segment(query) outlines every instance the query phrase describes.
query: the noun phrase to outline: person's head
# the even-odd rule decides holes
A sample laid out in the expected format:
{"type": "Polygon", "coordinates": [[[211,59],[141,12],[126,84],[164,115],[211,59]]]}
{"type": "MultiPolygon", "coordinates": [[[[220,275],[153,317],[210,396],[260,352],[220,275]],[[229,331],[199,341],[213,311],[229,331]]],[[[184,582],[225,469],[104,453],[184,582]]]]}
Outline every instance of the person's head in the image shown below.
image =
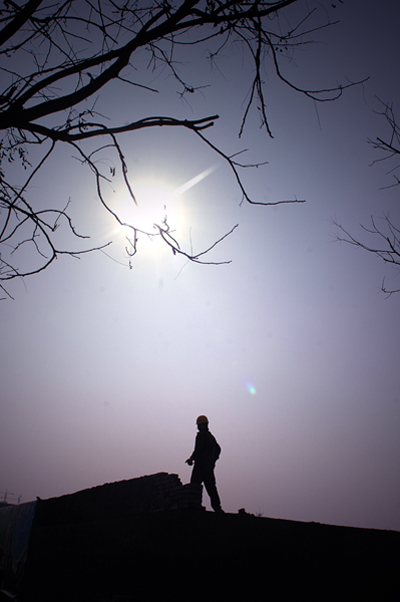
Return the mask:
{"type": "Polygon", "coordinates": [[[208,420],[207,416],[203,415],[199,415],[196,421],[197,426],[199,431],[208,429],[208,420]]]}

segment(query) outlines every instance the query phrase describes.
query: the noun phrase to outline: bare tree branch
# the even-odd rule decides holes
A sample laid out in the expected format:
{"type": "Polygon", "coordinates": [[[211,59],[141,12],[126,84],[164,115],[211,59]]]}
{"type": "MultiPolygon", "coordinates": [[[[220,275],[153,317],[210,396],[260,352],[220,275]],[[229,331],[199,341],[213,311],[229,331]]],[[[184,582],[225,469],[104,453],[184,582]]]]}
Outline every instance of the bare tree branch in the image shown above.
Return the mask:
{"type": "MultiPolygon", "coordinates": [[[[365,242],[351,233],[334,219],[334,223],[340,232],[336,237],[338,241],[345,242],[375,255],[385,263],[400,267],[400,229],[393,222],[388,212],[379,219],[371,215],[371,226],[361,225],[362,230],[369,236],[370,243],[365,242]]],[[[390,161],[394,158],[394,164],[387,174],[393,174],[395,181],[392,185],[383,187],[383,189],[391,188],[400,185],[400,180],[393,172],[400,168],[400,132],[400,128],[396,121],[393,106],[378,100],[384,107],[378,114],[384,117],[390,128],[390,136],[385,140],[379,137],[374,140],[368,140],[368,143],[372,144],[373,148],[384,153],[383,156],[373,161],[372,165],[384,161],[390,161]]],[[[400,289],[391,289],[385,286],[385,279],[380,289],[389,296],[400,291],[400,289]]]]}
{"type": "MultiPolygon", "coordinates": [[[[284,62],[299,46],[312,43],[317,32],[331,24],[325,11],[320,23],[314,23],[316,13],[305,0],[138,0],[82,0],[27,0],[21,7],[11,0],[4,3],[0,15],[0,69],[2,85],[0,92],[0,232],[0,284],[16,278],[40,272],[50,265],[58,255],[66,254],[75,257],[90,250],[101,250],[110,243],[76,251],[60,249],[53,235],[61,226],[82,241],[68,213],[69,201],[59,208],[49,205],[47,209],[36,207],[31,192],[32,182],[60,145],[69,145],[94,176],[100,205],[117,223],[128,230],[126,251],[129,263],[138,250],[139,236],[158,237],[175,253],[197,263],[227,264],[223,261],[206,261],[205,256],[234,231],[237,225],[201,252],[184,250],[166,217],[149,232],[123,219],[105,198],[103,187],[110,184],[110,178],[96,159],[105,148],[116,154],[120,175],[132,204],[136,203],[134,183],[130,181],[128,167],[120,137],[148,128],[165,127],[183,128],[194,135],[229,166],[242,195],[242,200],[253,204],[270,205],[305,202],[294,199],[267,203],[249,197],[241,178],[241,171],[246,168],[263,166],[266,162],[243,164],[235,160],[239,152],[227,153],[205,135],[218,119],[219,115],[202,116],[189,120],[166,116],[144,116],[128,123],[119,123],[115,116],[112,124],[95,110],[96,99],[114,83],[130,86],[130,91],[140,88],[151,93],[158,92],[149,81],[143,81],[143,71],[136,82],[134,78],[136,58],[143,49],[150,54],[149,70],[166,69],[178,84],[180,96],[193,94],[207,86],[196,86],[181,73],[176,53],[198,48],[201,57],[207,55],[214,60],[229,43],[240,43],[255,67],[239,132],[241,137],[251,110],[256,106],[268,135],[272,137],[264,94],[263,65],[268,60],[272,61],[277,78],[299,93],[318,101],[333,100],[354,83],[340,84],[323,90],[302,88],[293,84],[284,74],[284,62]],[[30,248],[28,265],[23,265],[21,250],[30,248]],[[32,161],[28,151],[33,149],[35,158],[41,152],[41,157],[32,161]]],[[[117,172],[113,166],[111,177],[117,172]]]]}

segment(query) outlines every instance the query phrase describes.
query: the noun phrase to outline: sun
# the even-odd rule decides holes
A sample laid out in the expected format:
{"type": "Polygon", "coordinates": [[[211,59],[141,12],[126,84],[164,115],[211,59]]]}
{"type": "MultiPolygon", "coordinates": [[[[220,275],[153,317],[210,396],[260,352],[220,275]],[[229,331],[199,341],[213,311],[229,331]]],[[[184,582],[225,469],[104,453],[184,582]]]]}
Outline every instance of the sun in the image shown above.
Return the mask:
{"type": "Polygon", "coordinates": [[[172,201],[174,189],[167,183],[153,178],[147,180],[145,179],[135,184],[134,191],[136,206],[132,207],[132,218],[131,222],[139,229],[146,232],[154,232],[154,224],[161,225],[164,219],[172,215],[174,209],[172,201]]]}
{"type": "Polygon", "coordinates": [[[174,212],[173,204],[171,201],[174,190],[174,188],[171,184],[154,177],[137,179],[132,186],[132,191],[134,195],[134,200],[123,184],[116,192],[111,207],[112,212],[117,218],[118,223],[108,233],[114,240],[118,237],[133,237],[133,228],[140,232],[148,234],[155,234],[155,229],[154,224],[162,225],[163,221],[170,218],[174,212]]]}
{"type": "Polygon", "coordinates": [[[219,165],[214,165],[188,180],[184,184],[177,186],[153,175],[136,180],[132,185],[132,189],[136,203],[126,191],[115,198],[114,210],[123,224],[113,230],[112,235],[119,234],[125,236],[132,235],[132,225],[137,231],[151,235],[156,233],[155,225],[162,226],[167,222],[173,230],[191,226],[187,223],[187,213],[184,205],[184,194],[203,180],[216,170],[219,165]]]}

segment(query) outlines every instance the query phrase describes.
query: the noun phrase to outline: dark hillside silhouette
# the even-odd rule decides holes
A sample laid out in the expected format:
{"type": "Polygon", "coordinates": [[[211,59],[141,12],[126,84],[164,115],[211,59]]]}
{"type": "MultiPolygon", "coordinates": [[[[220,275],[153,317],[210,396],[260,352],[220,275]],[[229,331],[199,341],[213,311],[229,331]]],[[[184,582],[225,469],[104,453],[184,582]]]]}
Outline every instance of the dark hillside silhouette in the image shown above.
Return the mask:
{"type": "Polygon", "coordinates": [[[204,511],[199,502],[199,490],[181,484],[177,475],[158,474],[101,486],[53,499],[37,500],[23,580],[19,586],[21,602],[85,602],[149,600],[199,601],[204,599],[225,601],[252,600],[324,601],[328,600],[397,601],[400,587],[400,532],[361,529],[256,517],[242,510],[236,514],[218,514],[204,511]]]}

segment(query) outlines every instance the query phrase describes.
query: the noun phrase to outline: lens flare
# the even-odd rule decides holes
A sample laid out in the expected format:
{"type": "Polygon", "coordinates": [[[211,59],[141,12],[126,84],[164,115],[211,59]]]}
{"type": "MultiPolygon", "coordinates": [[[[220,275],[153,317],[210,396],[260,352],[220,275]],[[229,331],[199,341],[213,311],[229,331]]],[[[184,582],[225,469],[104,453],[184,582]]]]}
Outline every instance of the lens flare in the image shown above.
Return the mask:
{"type": "Polygon", "coordinates": [[[257,391],[256,392],[256,388],[252,379],[248,377],[243,377],[242,380],[242,384],[245,390],[251,394],[251,395],[255,395],[257,391]]]}
{"type": "Polygon", "coordinates": [[[251,395],[255,395],[256,393],[256,389],[253,384],[249,383],[248,382],[247,388],[249,392],[251,395]]]}
{"type": "Polygon", "coordinates": [[[218,168],[218,164],[216,164],[205,170],[179,187],[175,189],[175,191],[170,194],[170,199],[175,198],[179,196],[200,182],[214,172],[218,168]]]}

